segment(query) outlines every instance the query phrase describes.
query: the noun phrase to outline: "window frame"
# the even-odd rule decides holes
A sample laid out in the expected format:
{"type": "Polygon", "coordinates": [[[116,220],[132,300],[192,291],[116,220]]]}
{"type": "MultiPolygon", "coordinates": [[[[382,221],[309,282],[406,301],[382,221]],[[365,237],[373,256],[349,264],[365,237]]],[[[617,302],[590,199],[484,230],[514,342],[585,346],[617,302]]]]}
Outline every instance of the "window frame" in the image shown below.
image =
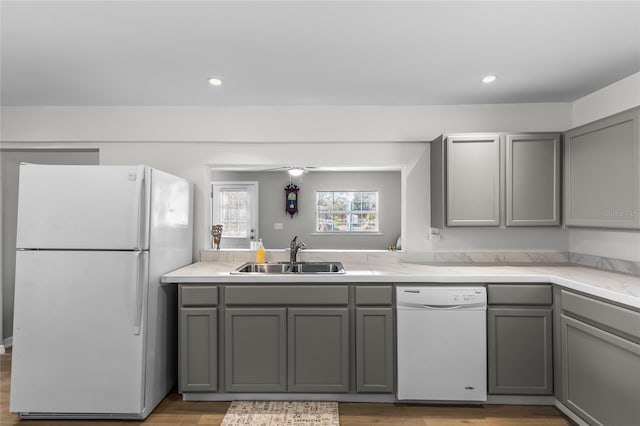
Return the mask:
{"type": "Polygon", "coordinates": [[[315,222],[314,231],[310,234],[315,236],[340,235],[379,236],[384,234],[381,232],[380,207],[380,191],[376,189],[367,189],[349,190],[341,189],[337,190],[323,189],[316,189],[315,206],[315,222]],[[376,229],[370,231],[366,230],[350,231],[346,230],[334,231],[321,231],[319,228],[319,218],[321,214],[346,214],[347,216],[356,214],[369,213],[373,213],[373,210],[336,210],[320,211],[318,203],[320,193],[346,193],[350,194],[361,193],[375,193],[375,205],[376,229]]]}

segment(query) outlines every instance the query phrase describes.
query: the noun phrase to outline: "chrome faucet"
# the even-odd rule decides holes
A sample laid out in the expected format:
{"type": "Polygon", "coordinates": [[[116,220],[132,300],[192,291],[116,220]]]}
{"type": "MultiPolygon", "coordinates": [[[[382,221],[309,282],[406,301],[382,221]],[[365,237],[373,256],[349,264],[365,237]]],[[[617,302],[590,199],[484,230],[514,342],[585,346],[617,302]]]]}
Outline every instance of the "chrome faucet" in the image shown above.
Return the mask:
{"type": "Polygon", "coordinates": [[[290,264],[292,265],[297,262],[297,255],[299,250],[307,248],[304,242],[301,242],[297,243],[297,236],[293,236],[295,237],[291,240],[290,247],[290,264]]]}

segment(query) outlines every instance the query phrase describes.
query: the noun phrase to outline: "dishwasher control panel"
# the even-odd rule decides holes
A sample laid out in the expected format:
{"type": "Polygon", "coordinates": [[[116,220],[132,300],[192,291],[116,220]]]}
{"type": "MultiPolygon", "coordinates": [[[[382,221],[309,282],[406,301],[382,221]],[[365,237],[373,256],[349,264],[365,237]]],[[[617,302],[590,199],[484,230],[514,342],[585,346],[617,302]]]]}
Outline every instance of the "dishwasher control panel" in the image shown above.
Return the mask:
{"type": "Polygon", "coordinates": [[[398,308],[405,306],[414,308],[427,306],[436,307],[452,308],[457,306],[463,308],[470,308],[475,307],[482,308],[486,308],[487,299],[486,288],[477,286],[472,287],[466,286],[450,286],[446,287],[440,286],[397,286],[396,301],[398,308]]]}
{"type": "Polygon", "coordinates": [[[454,304],[469,304],[484,303],[486,299],[486,292],[478,290],[469,290],[463,291],[453,290],[449,290],[447,297],[447,304],[453,305],[454,304]]]}

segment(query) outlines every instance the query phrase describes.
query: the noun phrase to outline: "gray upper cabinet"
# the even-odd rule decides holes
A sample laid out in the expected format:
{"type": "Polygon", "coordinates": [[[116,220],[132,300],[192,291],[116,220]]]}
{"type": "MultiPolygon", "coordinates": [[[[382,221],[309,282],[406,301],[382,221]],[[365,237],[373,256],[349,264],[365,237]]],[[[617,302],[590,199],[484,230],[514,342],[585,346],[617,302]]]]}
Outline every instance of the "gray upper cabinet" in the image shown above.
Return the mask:
{"type": "Polygon", "coordinates": [[[446,139],[447,160],[446,165],[447,191],[446,195],[447,221],[447,226],[498,226],[500,222],[500,136],[496,134],[465,134],[463,135],[448,135],[446,139]]]}
{"type": "Polygon", "coordinates": [[[560,190],[561,186],[560,157],[561,138],[559,133],[534,133],[512,134],[492,133],[445,134],[431,142],[431,212],[432,228],[467,226],[558,226],[560,222],[560,190]]]}
{"type": "Polygon", "coordinates": [[[640,228],[640,139],[639,132],[640,108],[636,108],[568,131],[565,136],[565,200],[566,222],[568,226],[577,226],[634,229],[640,228]]]}
{"type": "Polygon", "coordinates": [[[553,133],[547,134],[510,134],[506,136],[506,226],[556,226],[560,224],[560,190],[561,186],[560,163],[560,144],[561,138],[559,133],[553,133]]]}

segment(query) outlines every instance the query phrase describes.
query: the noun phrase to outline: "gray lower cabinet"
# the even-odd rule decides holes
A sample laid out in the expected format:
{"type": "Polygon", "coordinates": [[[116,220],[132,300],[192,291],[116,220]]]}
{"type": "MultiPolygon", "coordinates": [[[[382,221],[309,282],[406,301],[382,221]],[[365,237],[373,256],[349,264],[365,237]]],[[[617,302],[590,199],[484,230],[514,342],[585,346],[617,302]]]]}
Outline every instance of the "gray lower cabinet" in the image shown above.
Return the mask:
{"type": "Polygon", "coordinates": [[[349,392],[349,308],[288,308],[288,392],[316,392],[320,393],[349,392]]]}
{"type": "Polygon", "coordinates": [[[225,308],[225,390],[229,392],[315,392],[322,393],[347,392],[349,387],[349,333],[348,308],[225,308]]]}
{"type": "Polygon", "coordinates": [[[350,330],[349,285],[305,285],[262,284],[258,285],[229,285],[224,287],[224,374],[225,392],[297,392],[336,393],[349,391],[350,341],[350,330]]]}
{"type": "Polygon", "coordinates": [[[260,284],[215,285],[211,284],[180,284],[179,289],[179,317],[180,343],[179,393],[227,392],[232,393],[282,393],[286,392],[309,393],[394,393],[395,337],[392,285],[260,284]],[[218,291],[222,300],[218,304],[218,291]]]}
{"type": "Polygon", "coordinates": [[[217,341],[218,333],[218,310],[215,306],[218,302],[216,286],[180,285],[178,294],[179,302],[179,349],[178,353],[179,363],[179,392],[212,392],[217,390],[218,374],[217,375],[218,347],[217,341]]]}
{"type": "Polygon", "coordinates": [[[552,348],[552,308],[525,308],[488,308],[488,348],[489,394],[551,395],[553,391],[552,348]]]}
{"type": "Polygon", "coordinates": [[[356,285],[354,294],[355,304],[355,341],[356,363],[356,391],[360,393],[392,393],[394,389],[395,354],[394,339],[395,333],[393,307],[393,288],[389,285],[356,285]]]}
{"type": "Polygon", "coordinates": [[[225,315],[224,349],[225,353],[225,390],[229,392],[287,392],[286,312],[286,308],[226,308],[225,315]]]}
{"type": "Polygon", "coordinates": [[[393,393],[394,361],[394,346],[393,309],[389,307],[356,307],[356,392],[387,393],[393,393]]]}
{"type": "Polygon", "coordinates": [[[598,300],[562,290],[561,341],[562,376],[563,380],[561,402],[588,423],[594,425],[636,426],[640,423],[640,313],[598,300]]]}
{"type": "Polygon", "coordinates": [[[487,325],[488,353],[488,393],[496,395],[553,395],[553,326],[552,287],[547,284],[490,284],[487,286],[488,294],[487,325]]]}
{"type": "Polygon", "coordinates": [[[566,223],[570,226],[640,229],[640,108],[635,108],[568,131],[565,136],[565,201],[566,223]]]}

